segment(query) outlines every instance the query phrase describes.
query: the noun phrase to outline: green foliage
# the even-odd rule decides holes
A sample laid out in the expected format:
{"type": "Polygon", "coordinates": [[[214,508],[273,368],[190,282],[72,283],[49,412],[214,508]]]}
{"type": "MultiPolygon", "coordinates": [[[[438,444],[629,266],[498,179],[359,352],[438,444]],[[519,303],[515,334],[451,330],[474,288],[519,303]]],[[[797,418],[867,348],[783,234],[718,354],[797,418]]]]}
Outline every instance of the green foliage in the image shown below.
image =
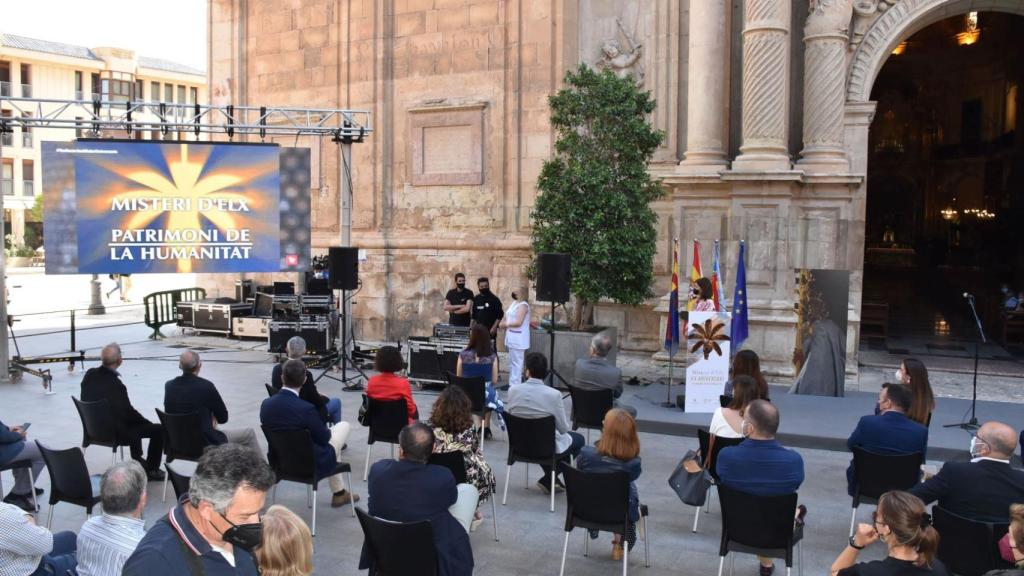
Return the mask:
{"type": "Polygon", "coordinates": [[[43,197],[41,193],[35,197],[33,206],[26,212],[26,220],[32,222],[43,222],[43,197]]]}
{"type": "MultiPolygon", "coordinates": [[[[657,105],[648,92],[642,92],[631,78],[617,78],[609,69],[599,73],[582,64],[577,70],[566,73],[565,88],[549,98],[551,121],[557,135],[554,157],[545,162],[538,180],[539,195],[532,216],[534,253],[551,252],[569,253],[572,258],[572,291],[577,299],[577,311],[588,310],[590,305],[603,297],[623,304],[636,305],[652,295],[653,259],[656,249],[656,215],[649,204],[663,195],[664,191],[647,173],[648,164],[665,134],[653,129],[647,118],[657,105]]],[[[572,324],[579,329],[587,314],[578,314],[572,324]]]]}

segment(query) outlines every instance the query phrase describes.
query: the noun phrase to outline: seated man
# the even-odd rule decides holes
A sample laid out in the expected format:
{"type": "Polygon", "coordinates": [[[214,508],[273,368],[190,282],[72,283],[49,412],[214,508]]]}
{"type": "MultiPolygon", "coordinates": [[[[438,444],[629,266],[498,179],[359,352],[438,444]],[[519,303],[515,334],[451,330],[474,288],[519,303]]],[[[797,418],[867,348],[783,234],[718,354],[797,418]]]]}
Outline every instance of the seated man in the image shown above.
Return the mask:
{"type": "Polygon", "coordinates": [[[76,536],[71,530],[53,534],[47,529],[37,525],[35,519],[31,514],[12,504],[0,503],[0,574],[38,576],[63,575],[69,570],[73,572],[76,566],[75,551],[76,536]]]}
{"type": "Polygon", "coordinates": [[[36,443],[27,441],[27,431],[20,426],[8,427],[0,420],[0,466],[13,462],[27,460],[31,461],[31,477],[27,468],[19,468],[12,470],[15,480],[15,484],[11,491],[3,498],[3,502],[15,505],[26,511],[35,512],[32,490],[34,489],[37,497],[43,493],[43,489],[34,488],[32,480],[38,481],[45,464],[40,451],[36,443]]]}
{"type": "Polygon", "coordinates": [[[130,460],[116,463],[103,474],[100,484],[100,492],[103,514],[89,518],[82,527],[77,538],[78,576],[104,576],[121,574],[124,565],[145,535],[144,523],[142,517],[147,501],[147,488],[145,472],[137,462],[130,460]]]}
{"type": "MultiPolygon", "coordinates": [[[[331,398],[321,395],[318,391],[311,373],[306,369],[305,380],[300,391],[300,397],[316,407],[321,418],[325,422],[336,424],[341,421],[341,401],[337,398],[331,398]]],[[[306,352],[306,341],[297,335],[287,340],[286,351],[289,359],[296,359],[301,361],[306,352]]],[[[275,365],[272,370],[271,385],[276,390],[280,390],[282,386],[282,362],[275,365]]]]}
{"type": "MultiPolygon", "coordinates": [[[[476,489],[460,492],[450,471],[444,467],[428,464],[434,445],[435,437],[430,427],[419,421],[404,427],[399,436],[399,460],[380,460],[370,468],[368,480],[369,499],[368,510],[370,515],[386,520],[401,522],[431,521],[437,553],[440,576],[470,576],[473,572],[474,564],[473,553],[467,532],[449,510],[453,507],[467,510],[471,519],[475,507],[476,489]],[[471,506],[460,501],[460,497],[472,498],[471,506]]],[[[371,560],[365,542],[359,568],[363,570],[371,567],[371,560]]]]}
{"type": "Polygon", "coordinates": [[[228,412],[222,398],[213,383],[198,376],[202,365],[199,354],[191,350],[186,350],[179,357],[179,367],[182,371],[182,375],[170,380],[165,383],[164,407],[167,414],[186,414],[199,412],[204,435],[210,445],[218,445],[230,442],[244,445],[252,449],[262,456],[263,452],[252,428],[221,430],[217,428],[218,424],[228,423],[228,412]]]}
{"type": "MultiPolygon", "coordinates": [[[[752,402],[747,407],[742,427],[745,440],[738,445],[724,448],[718,454],[715,466],[722,484],[728,488],[759,496],[771,496],[791,494],[798,490],[804,479],[804,466],[802,458],[797,452],[783,447],[775,438],[779,425],[779,413],[776,407],[767,401],[759,399],[752,402]]],[[[760,572],[761,576],[770,576],[774,570],[774,564],[770,558],[759,557],[761,565],[760,572]]]]}
{"type": "Polygon", "coordinates": [[[248,448],[233,443],[209,448],[203,454],[190,481],[189,494],[166,515],[156,521],[124,565],[123,576],[218,576],[222,575],[255,576],[259,574],[252,550],[262,543],[260,516],[264,506],[266,493],[275,483],[274,473],[263,459],[248,448]]]}
{"type": "MultiPolygon", "coordinates": [[[[548,372],[547,360],[543,354],[534,352],[526,355],[525,362],[525,369],[528,380],[510,389],[506,406],[508,413],[525,418],[540,418],[554,415],[556,429],[555,433],[556,449],[560,458],[574,457],[578,455],[585,441],[582,435],[571,431],[561,394],[558,390],[546,385],[543,381],[548,372]]],[[[541,465],[545,475],[536,483],[548,495],[552,489],[565,490],[560,478],[556,478],[556,486],[551,486],[551,469],[549,465],[541,465]]]]}
{"type": "Polygon", "coordinates": [[[342,474],[332,474],[351,428],[348,422],[341,422],[329,429],[320,418],[315,407],[298,396],[305,380],[306,369],[302,360],[290,359],[285,362],[282,369],[283,385],[278,393],[263,401],[260,412],[261,424],[270,431],[308,430],[313,442],[317,459],[317,472],[318,478],[328,477],[332,495],[331,507],[340,507],[351,502],[358,501],[359,497],[345,489],[342,474]]]}
{"type": "MultiPolygon", "coordinates": [[[[910,409],[912,397],[908,388],[901,384],[885,384],[880,391],[878,403],[879,414],[863,416],[846,443],[849,449],[859,448],[877,454],[906,454],[919,453],[923,456],[927,448],[928,434],[927,428],[906,416],[906,412],[910,409]]],[[[856,488],[856,479],[854,465],[852,460],[847,470],[848,492],[852,497],[856,488]]]]}
{"type": "Polygon", "coordinates": [[[163,446],[163,431],[160,425],[152,422],[140,414],[132,405],[128,397],[126,388],[117,370],[123,363],[121,349],[117,343],[110,343],[101,350],[101,366],[89,369],[85,374],[81,383],[81,400],[87,402],[106,400],[109,404],[116,424],[118,438],[129,443],[132,458],[142,463],[150,480],[164,480],[164,474],[160,469],[163,446]],[[145,461],[142,457],[142,438],[150,439],[145,461]]]}
{"type": "Polygon", "coordinates": [[[623,386],[621,382],[622,370],[616,366],[609,364],[606,357],[611,348],[611,341],[605,333],[598,333],[592,338],[589,351],[589,357],[576,359],[574,374],[574,387],[585,390],[591,390],[612,389],[615,400],[614,406],[626,411],[635,418],[638,413],[634,407],[620,403],[618,399],[623,394],[623,386]]]}
{"type": "Polygon", "coordinates": [[[999,422],[986,422],[971,439],[970,452],[973,459],[969,462],[946,462],[936,476],[908,490],[927,505],[935,501],[946,510],[963,517],[982,522],[1008,522],[1010,504],[1024,502],[1024,471],[1012,468],[1009,461],[1017,445],[1017,432],[1007,425],[999,422]]]}

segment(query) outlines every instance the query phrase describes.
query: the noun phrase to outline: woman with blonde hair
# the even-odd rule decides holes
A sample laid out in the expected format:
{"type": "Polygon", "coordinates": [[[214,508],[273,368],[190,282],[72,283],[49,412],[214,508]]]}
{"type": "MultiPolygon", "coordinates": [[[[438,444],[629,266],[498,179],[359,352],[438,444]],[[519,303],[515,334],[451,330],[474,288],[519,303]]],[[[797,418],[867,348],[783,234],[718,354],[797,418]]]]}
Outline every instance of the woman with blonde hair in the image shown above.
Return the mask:
{"type": "MultiPolygon", "coordinates": [[[[619,408],[613,408],[604,415],[602,436],[595,446],[585,446],[575,462],[580,471],[595,472],[626,472],[630,479],[629,513],[630,525],[626,539],[631,550],[636,542],[636,523],[639,518],[639,502],[636,482],[642,471],[640,455],[640,444],[635,419],[627,412],[619,408]]],[[[614,560],[622,560],[623,549],[620,535],[614,535],[612,553],[614,560]]],[[[597,538],[597,532],[591,530],[590,537],[597,538]]]]}
{"type": "Polygon", "coordinates": [[[310,576],[313,572],[312,557],[313,553],[311,532],[308,526],[298,515],[281,505],[272,505],[262,517],[263,535],[262,543],[255,551],[261,576],[310,576]]]}

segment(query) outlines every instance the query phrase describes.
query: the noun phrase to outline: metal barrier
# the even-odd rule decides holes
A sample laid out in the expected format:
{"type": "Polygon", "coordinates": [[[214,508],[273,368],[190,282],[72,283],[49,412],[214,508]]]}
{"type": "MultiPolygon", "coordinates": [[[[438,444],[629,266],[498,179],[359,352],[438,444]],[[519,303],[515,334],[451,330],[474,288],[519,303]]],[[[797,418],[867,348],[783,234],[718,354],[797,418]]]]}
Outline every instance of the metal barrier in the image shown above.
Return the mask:
{"type": "Polygon", "coordinates": [[[145,313],[144,324],[154,330],[149,339],[156,339],[165,337],[159,330],[164,325],[177,323],[176,306],[178,302],[200,300],[207,296],[204,288],[193,288],[179,289],[152,293],[144,297],[143,302],[145,313]]]}

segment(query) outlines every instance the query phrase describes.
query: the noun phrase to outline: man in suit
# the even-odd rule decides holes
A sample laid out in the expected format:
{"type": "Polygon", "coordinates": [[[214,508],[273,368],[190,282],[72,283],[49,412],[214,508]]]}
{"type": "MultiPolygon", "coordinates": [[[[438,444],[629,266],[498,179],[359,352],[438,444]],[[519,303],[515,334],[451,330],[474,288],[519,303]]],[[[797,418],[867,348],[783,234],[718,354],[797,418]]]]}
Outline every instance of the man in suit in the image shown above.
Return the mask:
{"type": "MultiPolygon", "coordinates": [[[[802,458],[797,452],[783,447],[775,438],[779,425],[779,413],[776,407],[768,401],[758,399],[752,402],[747,407],[742,425],[742,432],[746,439],[738,445],[724,448],[718,454],[715,466],[722,484],[729,488],[758,496],[771,496],[791,494],[798,490],[804,479],[804,466],[802,458]]],[[[759,557],[761,576],[770,576],[774,570],[774,564],[770,558],[759,557]]]]}
{"type": "Polygon", "coordinates": [[[132,458],[138,461],[144,466],[149,480],[164,480],[164,473],[160,469],[162,453],[163,434],[162,427],[141,415],[132,405],[118,371],[123,362],[121,350],[117,343],[110,343],[101,350],[101,366],[89,369],[85,374],[81,383],[81,398],[83,402],[107,401],[112,411],[119,440],[128,442],[132,458]],[[143,460],[142,443],[143,438],[149,439],[148,452],[143,460]]]}
{"type": "MultiPolygon", "coordinates": [[[[924,455],[927,447],[928,431],[926,427],[910,419],[906,414],[912,404],[912,396],[908,388],[902,384],[885,384],[880,391],[878,403],[879,414],[863,416],[846,443],[849,449],[859,448],[877,454],[889,455],[918,453],[924,455]]],[[[856,478],[854,464],[852,460],[847,470],[848,492],[851,497],[856,491],[856,478]]]]}
{"type": "MultiPolygon", "coordinates": [[[[470,576],[473,572],[474,562],[472,548],[466,531],[448,509],[458,503],[459,493],[452,473],[446,468],[428,463],[435,441],[432,428],[420,422],[414,422],[403,429],[399,436],[399,460],[380,460],[371,467],[368,480],[369,499],[368,514],[382,519],[399,522],[430,521],[437,551],[440,576],[470,576]]],[[[371,561],[365,543],[359,569],[371,568],[371,561]]]]}
{"type": "Polygon", "coordinates": [[[1017,445],[1017,434],[1013,427],[995,421],[984,423],[971,440],[970,451],[972,460],[968,462],[946,462],[937,475],[909,490],[926,504],[937,501],[939,506],[957,515],[978,521],[989,522],[1008,522],[1009,504],[1024,502],[1024,471],[1010,467],[1010,459],[1017,445]]]}
{"type": "Polygon", "coordinates": [[[218,445],[230,442],[244,445],[263,455],[262,449],[252,428],[222,430],[217,428],[217,424],[226,424],[228,420],[228,411],[222,398],[212,382],[199,376],[202,364],[199,354],[191,350],[187,350],[179,356],[179,368],[183,371],[181,375],[165,383],[164,407],[167,414],[186,414],[199,412],[204,435],[210,445],[218,445]]]}
{"type": "Polygon", "coordinates": [[[598,333],[592,338],[589,351],[589,357],[577,359],[574,372],[574,387],[585,390],[593,390],[612,389],[615,407],[625,410],[635,418],[637,414],[636,407],[620,403],[619,399],[623,392],[623,386],[621,382],[621,369],[616,366],[609,364],[606,357],[611,348],[610,338],[604,333],[598,333]]]}
{"type": "MultiPolygon", "coordinates": [[[[505,409],[512,415],[525,418],[541,418],[552,415],[555,420],[555,436],[556,450],[561,458],[578,455],[585,441],[582,435],[571,431],[561,393],[543,382],[548,373],[548,363],[544,355],[534,352],[526,355],[525,368],[528,379],[520,385],[510,388],[505,409]]],[[[553,488],[561,492],[564,488],[560,478],[556,478],[556,486],[551,486],[551,467],[543,464],[544,476],[536,483],[548,495],[553,488]]]]}
{"type": "MultiPolygon", "coordinates": [[[[306,369],[304,383],[300,390],[300,398],[312,404],[316,407],[321,418],[325,422],[336,424],[342,420],[342,406],[339,398],[329,398],[320,394],[315,384],[312,374],[306,369]]],[[[286,352],[289,359],[296,359],[301,361],[307,350],[305,340],[299,336],[294,336],[286,342],[286,352]]],[[[283,384],[282,379],[283,362],[275,365],[272,369],[271,384],[275,390],[280,390],[283,384]]]]}
{"type": "Polygon", "coordinates": [[[316,407],[299,397],[299,392],[305,380],[305,365],[301,360],[289,359],[282,365],[282,376],[283,386],[277,394],[263,401],[260,412],[260,423],[269,431],[307,430],[313,442],[317,463],[317,478],[328,477],[329,483],[332,493],[331,507],[340,507],[351,502],[358,501],[359,496],[345,489],[342,474],[333,474],[337,462],[350,430],[350,425],[346,422],[341,422],[329,429],[320,417],[316,407]]]}

